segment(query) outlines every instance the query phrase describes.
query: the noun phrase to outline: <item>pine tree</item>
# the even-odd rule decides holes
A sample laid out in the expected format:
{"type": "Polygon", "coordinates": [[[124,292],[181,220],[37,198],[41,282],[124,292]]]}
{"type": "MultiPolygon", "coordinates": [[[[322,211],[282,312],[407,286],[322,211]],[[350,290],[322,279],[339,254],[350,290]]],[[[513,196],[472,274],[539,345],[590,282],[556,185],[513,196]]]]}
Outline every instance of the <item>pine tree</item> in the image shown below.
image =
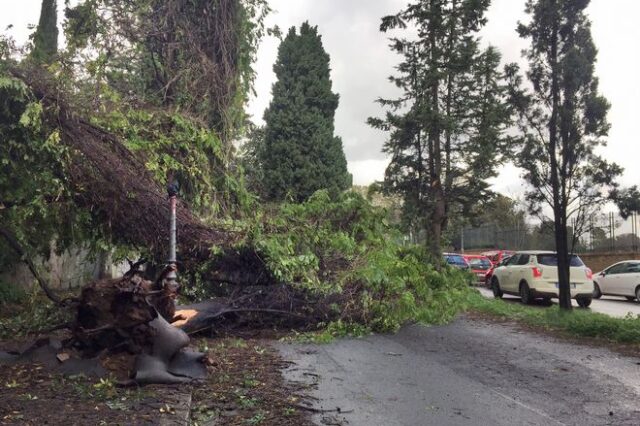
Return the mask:
{"type": "Polygon", "coordinates": [[[42,0],[41,12],[38,27],[33,37],[34,45],[31,56],[37,63],[50,64],[54,60],[57,53],[58,45],[57,10],[57,0],[42,0]]]}
{"type": "Polygon", "coordinates": [[[380,30],[403,29],[410,25],[418,29],[418,39],[392,38],[391,48],[404,57],[398,68],[399,74],[389,79],[404,92],[399,99],[380,99],[379,102],[390,110],[384,119],[368,119],[372,126],[391,133],[383,151],[391,156],[391,162],[386,171],[385,182],[387,190],[403,195],[405,217],[412,227],[428,230],[427,240],[431,254],[436,258],[440,258],[442,234],[446,231],[452,212],[468,213],[476,202],[482,199],[489,189],[486,179],[495,175],[496,167],[501,163],[506,141],[502,134],[510,114],[504,101],[505,91],[499,70],[500,55],[493,47],[480,52],[477,32],[485,23],[484,14],[489,5],[489,0],[420,0],[410,4],[398,14],[383,18],[380,30]]]}
{"type": "Polygon", "coordinates": [[[265,148],[259,150],[263,167],[265,195],[269,200],[281,200],[290,195],[295,201],[303,201],[317,190],[326,188],[333,194],[351,186],[351,177],[347,170],[347,164],[340,137],[334,136],[334,118],[339,99],[338,95],[332,92],[332,83],[330,79],[329,55],[325,52],[317,28],[303,23],[298,34],[295,27],[291,28],[279,48],[278,58],[274,68],[277,78],[272,90],[273,98],[264,116],[266,124],[264,139],[265,148]]]}
{"type": "Polygon", "coordinates": [[[545,204],[552,209],[556,250],[558,254],[559,296],[560,308],[571,309],[569,256],[572,248],[568,223],[570,218],[578,225],[588,219],[593,208],[605,202],[616,187],[615,179],[622,171],[617,165],[609,163],[594,153],[596,146],[604,146],[609,127],[606,119],[610,104],[598,92],[598,79],[593,75],[597,51],[591,36],[590,23],[585,13],[590,0],[527,0],[526,11],[533,19],[526,25],[520,24],[517,31],[521,37],[530,39],[531,44],[525,54],[530,66],[527,76],[534,90],[530,92],[521,88],[521,80],[516,66],[510,66],[508,72],[512,89],[512,102],[519,114],[519,125],[522,132],[522,147],[517,158],[518,165],[525,171],[524,177],[534,189],[526,195],[533,210],[540,212],[545,204]]]}

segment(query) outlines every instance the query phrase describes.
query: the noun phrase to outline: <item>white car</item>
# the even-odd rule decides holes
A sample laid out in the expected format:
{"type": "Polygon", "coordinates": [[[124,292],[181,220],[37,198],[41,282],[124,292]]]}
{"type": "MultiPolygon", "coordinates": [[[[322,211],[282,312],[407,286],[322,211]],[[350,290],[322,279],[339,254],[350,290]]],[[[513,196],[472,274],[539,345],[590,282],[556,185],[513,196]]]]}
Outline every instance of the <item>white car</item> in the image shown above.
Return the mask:
{"type": "MultiPolygon", "coordinates": [[[[557,262],[557,254],[549,251],[524,251],[518,252],[503,265],[496,268],[491,279],[491,287],[496,298],[500,298],[505,294],[520,296],[523,304],[529,304],[538,297],[547,300],[559,297],[557,262]]],[[[570,260],[570,285],[571,297],[576,300],[580,307],[588,307],[591,303],[594,289],[593,274],[577,255],[571,255],[570,260]]]]}
{"type": "Polygon", "coordinates": [[[599,298],[603,295],[623,296],[630,300],[638,299],[640,302],[640,261],[636,260],[629,260],[617,263],[605,269],[594,277],[594,293],[593,297],[599,298]]]}

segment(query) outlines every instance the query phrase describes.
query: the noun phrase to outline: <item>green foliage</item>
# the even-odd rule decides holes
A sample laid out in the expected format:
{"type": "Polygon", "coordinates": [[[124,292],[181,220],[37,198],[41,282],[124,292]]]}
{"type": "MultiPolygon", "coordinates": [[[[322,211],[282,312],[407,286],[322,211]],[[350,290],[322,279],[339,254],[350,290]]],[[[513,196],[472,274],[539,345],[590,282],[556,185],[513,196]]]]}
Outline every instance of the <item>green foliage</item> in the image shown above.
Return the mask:
{"type": "Polygon", "coordinates": [[[329,306],[328,323],[319,325],[325,329],[318,339],[353,334],[357,335],[371,331],[391,331],[410,321],[433,324],[449,321],[462,309],[465,296],[468,291],[468,276],[456,270],[448,269],[438,272],[433,268],[425,251],[419,247],[405,247],[399,244],[400,235],[387,224],[385,211],[371,206],[359,193],[349,192],[332,199],[326,190],[316,193],[303,204],[284,204],[257,229],[253,230],[251,244],[258,249],[277,280],[312,294],[321,295],[323,300],[333,300],[329,306]]]}
{"type": "Polygon", "coordinates": [[[543,309],[525,306],[515,303],[509,303],[502,300],[488,299],[476,292],[469,294],[467,301],[469,309],[516,321],[528,325],[567,333],[573,336],[594,338],[621,343],[640,343],[640,316],[634,316],[630,314],[623,318],[616,318],[586,310],[575,310],[571,312],[566,312],[555,306],[543,309]]]}
{"type": "Polygon", "coordinates": [[[248,124],[245,138],[240,148],[239,155],[239,164],[246,173],[246,178],[247,188],[255,194],[264,194],[266,190],[264,182],[264,170],[260,161],[267,155],[263,151],[266,147],[264,141],[265,131],[264,127],[258,126],[252,123],[248,124]]]}
{"type": "Polygon", "coordinates": [[[487,196],[489,185],[485,180],[496,175],[498,166],[505,158],[509,141],[503,134],[509,122],[509,110],[505,101],[505,89],[499,69],[501,55],[493,46],[481,51],[478,32],[486,22],[485,14],[490,2],[486,0],[437,1],[419,0],[412,2],[396,15],[384,17],[380,28],[384,32],[410,27],[412,34],[417,28],[419,38],[391,38],[391,49],[403,57],[396,75],[389,79],[402,92],[399,98],[377,100],[389,110],[384,118],[369,118],[369,125],[389,133],[389,139],[382,150],[392,158],[385,174],[385,190],[403,197],[403,217],[405,227],[416,233],[427,227],[431,253],[436,257],[440,256],[441,239],[451,219],[461,215],[468,216],[476,203],[487,196]]]}
{"type": "Polygon", "coordinates": [[[612,191],[611,198],[617,205],[623,218],[628,218],[634,213],[640,213],[640,190],[637,185],[620,190],[612,191]]]}
{"type": "Polygon", "coordinates": [[[40,17],[37,29],[33,37],[33,48],[31,52],[31,58],[39,64],[51,64],[55,59],[57,54],[58,46],[57,9],[57,0],[42,0],[40,17]]]}
{"type": "Polygon", "coordinates": [[[227,165],[223,144],[217,134],[184,115],[156,110],[134,109],[127,108],[122,110],[116,109],[101,115],[94,116],[94,123],[121,137],[129,149],[145,160],[146,167],[160,183],[164,186],[170,173],[178,180],[181,186],[181,198],[188,202],[193,210],[205,218],[247,214],[255,205],[255,197],[246,190],[241,174],[230,171],[227,165]]]}
{"type": "Polygon", "coordinates": [[[298,34],[293,26],[279,47],[278,58],[274,68],[278,80],[273,87],[273,98],[264,116],[266,124],[264,135],[263,147],[258,146],[256,154],[259,158],[260,173],[264,176],[264,194],[267,199],[281,201],[288,197],[300,203],[319,189],[327,189],[334,194],[351,186],[351,177],[347,170],[347,164],[340,137],[334,136],[334,118],[339,96],[333,93],[330,77],[329,58],[323,47],[317,28],[303,23],[298,34]]]}
{"type": "MultiPolygon", "coordinates": [[[[89,213],[76,210],[70,198],[69,190],[66,186],[65,165],[69,158],[68,150],[61,144],[58,129],[47,126],[43,119],[43,106],[35,100],[24,83],[0,72],[0,140],[0,162],[3,172],[0,176],[0,214],[3,226],[8,228],[24,246],[29,255],[40,254],[47,259],[51,248],[51,242],[55,240],[57,250],[67,249],[73,240],[80,240],[83,236],[94,235],[89,213]]],[[[2,239],[0,243],[0,265],[6,265],[17,260],[2,239]]]]}
{"type": "Polygon", "coordinates": [[[138,0],[123,2],[119,0],[86,0],[66,10],[65,32],[69,48],[68,54],[81,65],[74,73],[86,89],[82,94],[86,102],[102,101],[100,91],[105,85],[123,95],[123,100],[139,107],[139,101],[186,114],[197,119],[217,132],[225,144],[225,154],[232,152],[231,141],[242,129],[246,118],[244,107],[253,89],[255,74],[253,64],[260,41],[267,32],[263,22],[270,11],[267,0],[192,0],[186,3],[181,0],[138,0]]]}

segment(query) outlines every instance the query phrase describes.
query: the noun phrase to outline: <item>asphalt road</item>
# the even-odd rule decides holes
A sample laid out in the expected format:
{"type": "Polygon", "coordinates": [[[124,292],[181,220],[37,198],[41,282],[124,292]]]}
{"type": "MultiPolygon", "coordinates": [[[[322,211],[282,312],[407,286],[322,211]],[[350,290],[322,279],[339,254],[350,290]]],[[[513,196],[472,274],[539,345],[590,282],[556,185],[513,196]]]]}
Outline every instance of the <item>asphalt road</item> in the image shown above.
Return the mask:
{"type": "Polygon", "coordinates": [[[517,330],[509,326],[462,318],[449,325],[432,327],[408,326],[395,335],[373,335],[365,338],[340,340],[328,345],[294,344],[281,343],[277,345],[284,358],[294,362],[284,373],[289,380],[316,384],[312,393],[316,409],[333,410],[339,407],[341,412],[324,412],[316,414],[314,420],[320,425],[390,425],[636,425],[640,424],[640,359],[624,357],[603,349],[564,343],[551,338],[517,330]]]}
{"type": "MultiPolygon", "coordinates": [[[[629,313],[632,315],[640,315],[640,304],[636,301],[629,301],[622,297],[608,296],[604,296],[600,299],[594,299],[588,309],[594,312],[602,313],[614,317],[624,317],[629,313]]],[[[493,298],[493,294],[491,290],[481,287],[477,287],[481,294],[487,297],[493,298]]],[[[520,299],[514,296],[505,295],[503,299],[510,300],[519,301],[520,299]]],[[[578,308],[578,306],[574,299],[572,302],[574,307],[578,308]]],[[[552,299],[553,303],[557,303],[557,299],[552,299]]],[[[638,423],[640,426],[640,418],[638,423]]]]}

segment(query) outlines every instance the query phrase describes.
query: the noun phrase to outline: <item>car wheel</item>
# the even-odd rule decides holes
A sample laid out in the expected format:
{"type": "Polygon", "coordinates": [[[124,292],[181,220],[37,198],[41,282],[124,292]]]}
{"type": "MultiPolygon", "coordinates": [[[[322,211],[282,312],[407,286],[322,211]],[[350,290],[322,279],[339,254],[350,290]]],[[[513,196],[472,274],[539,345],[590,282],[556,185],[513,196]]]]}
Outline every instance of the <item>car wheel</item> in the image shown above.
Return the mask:
{"type": "Polygon", "coordinates": [[[521,302],[524,304],[528,305],[532,303],[533,302],[533,298],[532,298],[530,289],[527,283],[523,281],[520,285],[519,294],[520,292],[521,302]]]}
{"type": "Polygon", "coordinates": [[[499,283],[497,278],[493,277],[493,278],[491,282],[491,287],[493,292],[494,298],[499,299],[503,297],[503,293],[501,289],[500,288],[499,283]]]}
{"type": "Polygon", "coordinates": [[[581,308],[586,308],[590,306],[592,302],[592,298],[588,297],[579,297],[581,298],[577,298],[576,300],[578,304],[581,308]]]}
{"type": "Polygon", "coordinates": [[[551,298],[546,297],[542,299],[544,300],[542,301],[544,305],[548,306],[552,305],[552,303],[551,298]]]}
{"type": "Polygon", "coordinates": [[[639,285],[636,289],[636,292],[635,292],[637,300],[638,300],[639,303],[640,301],[640,287],[639,285]]]}
{"type": "Polygon", "coordinates": [[[635,299],[635,297],[633,296],[625,296],[625,298],[629,301],[634,301],[635,299]]]}
{"type": "Polygon", "coordinates": [[[598,283],[594,282],[594,285],[593,298],[598,299],[599,299],[602,297],[602,293],[598,283]]]}

